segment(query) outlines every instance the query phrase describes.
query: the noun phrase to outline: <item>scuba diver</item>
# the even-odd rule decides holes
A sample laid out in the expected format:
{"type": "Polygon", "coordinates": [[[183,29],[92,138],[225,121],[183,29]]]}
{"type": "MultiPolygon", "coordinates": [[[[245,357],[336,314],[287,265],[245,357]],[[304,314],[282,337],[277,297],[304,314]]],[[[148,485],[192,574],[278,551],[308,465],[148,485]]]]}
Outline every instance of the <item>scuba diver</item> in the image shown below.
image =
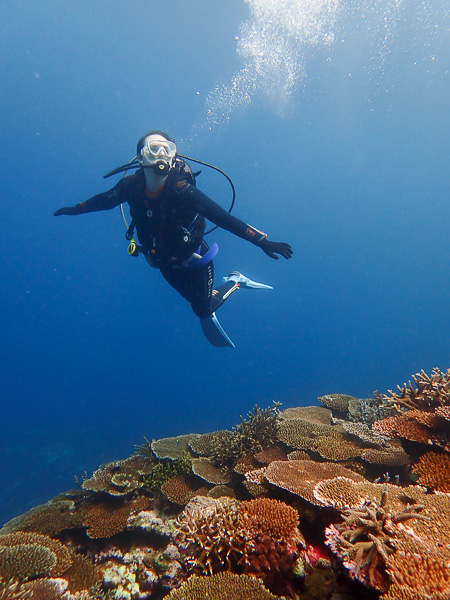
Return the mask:
{"type": "Polygon", "coordinates": [[[128,163],[108,173],[105,177],[122,172],[124,176],[110,191],[104,192],[76,205],[58,209],[53,216],[76,215],[112,209],[126,202],[130,206],[131,225],[127,223],[121,205],[122,215],[128,228],[126,236],[130,243],[127,252],[135,257],[142,253],[150,266],[159,269],[165,280],[184,298],[189,302],[194,312],[200,319],[203,332],[213,346],[235,346],[222,328],[215,314],[218,309],[238,288],[274,289],[270,286],[255,282],[235,270],[222,279],[226,282],[217,288],[213,287],[214,275],[213,259],[219,250],[216,243],[210,248],[204,239],[206,224],[205,219],[262,249],[271,258],[278,259],[278,254],[289,260],[294,252],[288,243],[268,241],[267,235],[230,214],[234,201],[234,187],[229,177],[216,167],[178,154],[174,140],[162,131],[151,131],[138,140],[136,156],[128,163]],[[233,204],[228,212],[203,193],[196,186],[195,175],[183,158],[204,164],[217,170],[226,176],[233,188],[233,204]],[[135,174],[127,175],[127,170],[137,168],[135,174]],[[133,238],[136,229],[139,245],[133,238]]]}

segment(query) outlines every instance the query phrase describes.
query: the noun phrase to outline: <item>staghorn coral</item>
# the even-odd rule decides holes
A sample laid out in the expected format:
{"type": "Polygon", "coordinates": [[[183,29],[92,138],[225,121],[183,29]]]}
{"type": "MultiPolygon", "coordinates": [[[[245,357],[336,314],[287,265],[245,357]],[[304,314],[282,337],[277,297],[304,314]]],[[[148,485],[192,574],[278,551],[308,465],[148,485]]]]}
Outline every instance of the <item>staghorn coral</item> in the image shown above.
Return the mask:
{"type": "Polygon", "coordinates": [[[231,435],[221,436],[216,438],[214,447],[211,450],[210,458],[217,467],[232,469],[242,455],[253,454],[273,446],[277,438],[278,404],[274,403],[274,408],[261,409],[257,406],[249,412],[246,419],[241,416],[241,422],[233,428],[231,435]]]}
{"type": "MultiPolygon", "coordinates": [[[[45,535],[36,533],[21,531],[0,536],[0,549],[7,555],[5,549],[14,547],[23,549],[27,557],[32,561],[33,557],[37,558],[39,554],[33,551],[37,548],[44,548],[43,552],[49,559],[52,564],[47,571],[49,575],[59,577],[72,563],[72,555],[68,548],[60,542],[45,535]],[[55,558],[50,558],[50,555],[55,558]]],[[[29,569],[33,569],[33,562],[30,562],[29,569]]],[[[21,560],[25,561],[25,557],[21,560]]]]}
{"type": "Polygon", "coordinates": [[[410,381],[402,387],[396,386],[401,394],[396,394],[392,390],[388,390],[389,396],[385,396],[386,401],[392,404],[396,409],[416,409],[427,412],[436,408],[450,405],[450,369],[442,373],[438,367],[433,368],[431,377],[426,374],[424,370],[411,376],[418,389],[414,388],[410,381]]]}
{"type": "Polygon", "coordinates": [[[318,503],[342,510],[363,504],[368,499],[380,504],[382,492],[386,491],[388,504],[392,511],[402,511],[409,505],[424,505],[421,514],[428,519],[421,518],[403,527],[399,525],[408,535],[435,550],[439,548],[439,552],[444,556],[450,548],[450,494],[442,493],[428,494],[425,488],[418,486],[400,487],[389,483],[383,484],[377,484],[366,481],[355,482],[343,476],[318,483],[314,490],[314,495],[318,503]]]}
{"type": "Polygon", "coordinates": [[[219,573],[209,577],[200,577],[193,575],[177,589],[172,591],[167,598],[169,600],[204,600],[208,598],[220,600],[278,600],[278,598],[272,594],[255,578],[245,575],[237,575],[229,573],[219,573]]]}
{"type": "Polygon", "coordinates": [[[201,457],[203,458],[197,458],[192,460],[192,469],[193,473],[208,483],[216,485],[224,485],[230,482],[230,476],[225,474],[215,467],[211,461],[207,458],[201,457]]]}
{"type": "Polygon", "coordinates": [[[319,504],[314,496],[313,491],[316,484],[321,481],[334,478],[338,476],[344,476],[356,481],[364,481],[362,476],[336,463],[320,463],[310,460],[297,460],[295,461],[275,461],[269,464],[264,470],[263,477],[270,483],[275,486],[289,491],[313,504],[319,504]]]}
{"type": "Polygon", "coordinates": [[[418,484],[443,492],[450,492],[450,455],[446,453],[441,453],[430,451],[421,456],[418,462],[412,466],[412,471],[418,475],[418,484]]]}
{"type": "MultiPolygon", "coordinates": [[[[395,586],[408,590],[415,591],[419,591],[423,594],[422,598],[431,597],[435,594],[446,594],[447,599],[450,595],[450,560],[442,561],[438,554],[412,553],[408,553],[401,551],[397,551],[388,558],[387,563],[387,570],[395,586]]],[[[392,593],[390,589],[389,591],[392,598],[392,593]]]]}
{"type": "Polygon", "coordinates": [[[402,536],[402,531],[397,525],[413,519],[427,518],[417,513],[424,509],[424,505],[410,505],[400,511],[394,512],[388,504],[387,490],[383,489],[379,504],[367,499],[361,506],[356,506],[343,512],[344,521],[336,526],[332,525],[326,529],[326,543],[342,560],[345,567],[349,570],[351,575],[362,582],[379,589],[386,590],[388,582],[385,568],[389,555],[394,552],[393,538],[402,536]]]}

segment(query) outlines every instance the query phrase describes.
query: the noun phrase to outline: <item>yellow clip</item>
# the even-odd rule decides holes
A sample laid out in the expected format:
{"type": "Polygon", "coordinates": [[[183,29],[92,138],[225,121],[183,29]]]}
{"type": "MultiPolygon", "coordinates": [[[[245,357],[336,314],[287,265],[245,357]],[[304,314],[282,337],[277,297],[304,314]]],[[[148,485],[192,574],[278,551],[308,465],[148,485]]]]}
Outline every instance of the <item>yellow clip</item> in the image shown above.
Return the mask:
{"type": "Polygon", "coordinates": [[[129,244],[127,250],[128,254],[131,256],[136,255],[137,251],[137,247],[135,242],[134,239],[132,239],[129,244]]]}

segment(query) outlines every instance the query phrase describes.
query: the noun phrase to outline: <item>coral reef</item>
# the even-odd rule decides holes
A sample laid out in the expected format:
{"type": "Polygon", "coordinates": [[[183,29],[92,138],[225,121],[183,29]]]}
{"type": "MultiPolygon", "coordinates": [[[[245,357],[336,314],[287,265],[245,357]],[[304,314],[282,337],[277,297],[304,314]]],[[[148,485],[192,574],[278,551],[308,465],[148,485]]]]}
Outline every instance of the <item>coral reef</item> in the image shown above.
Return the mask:
{"type": "Polygon", "coordinates": [[[232,429],[166,438],[138,445],[134,456],[105,464],[79,483],[79,489],[71,490],[7,522],[0,532],[0,600],[203,600],[207,598],[242,600],[450,600],[450,371],[433,370],[431,377],[422,372],[413,377],[414,383],[399,389],[399,393],[362,399],[335,393],[319,399],[327,406],[295,407],[279,412],[277,403],[267,409],[255,408],[232,429]]]}

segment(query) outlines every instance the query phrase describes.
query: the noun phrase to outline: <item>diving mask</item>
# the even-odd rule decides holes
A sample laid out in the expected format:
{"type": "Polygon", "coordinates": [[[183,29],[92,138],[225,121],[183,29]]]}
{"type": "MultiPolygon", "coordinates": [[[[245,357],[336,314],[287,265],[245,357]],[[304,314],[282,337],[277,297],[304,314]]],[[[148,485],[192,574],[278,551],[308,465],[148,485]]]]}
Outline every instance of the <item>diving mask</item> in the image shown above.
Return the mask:
{"type": "Polygon", "coordinates": [[[149,136],[138,157],[138,160],[141,166],[146,167],[153,167],[157,166],[159,162],[164,162],[170,165],[175,157],[177,152],[177,149],[175,143],[170,141],[159,135],[155,134],[150,136],[149,136]]]}

